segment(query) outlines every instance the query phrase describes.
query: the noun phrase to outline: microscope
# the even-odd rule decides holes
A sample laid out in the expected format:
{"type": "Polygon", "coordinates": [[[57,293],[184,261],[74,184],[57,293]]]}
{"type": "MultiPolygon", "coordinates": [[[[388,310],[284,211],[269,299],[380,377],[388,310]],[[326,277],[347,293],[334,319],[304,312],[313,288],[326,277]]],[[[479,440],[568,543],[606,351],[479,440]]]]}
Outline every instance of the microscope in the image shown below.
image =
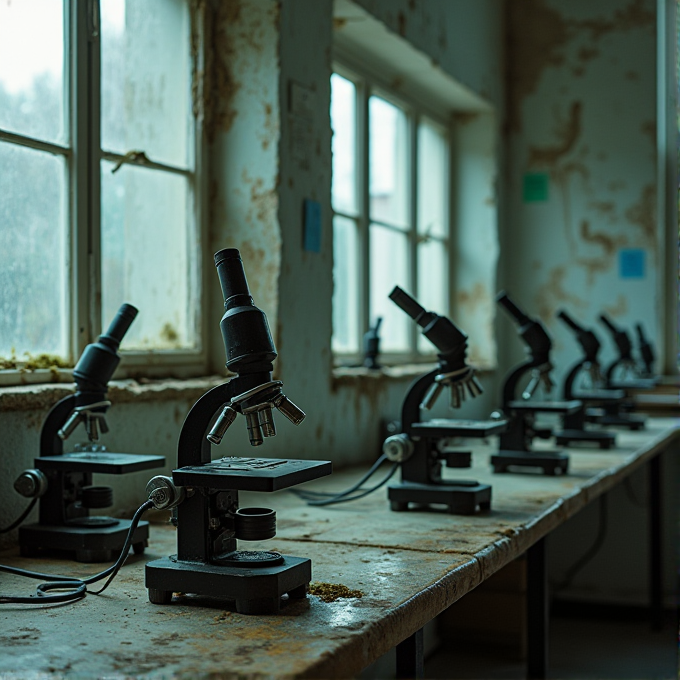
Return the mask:
{"type": "Polygon", "coordinates": [[[655,378],[653,367],[656,358],[654,349],[650,341],[646,337],[642,325],[638,323],[636,326],[636,331],[638,339],[638,347],[641,360],[643,365],[640,371],[641,378],[655,378]]]}
{"type": "MultiPolygon", "coordinates": [[[[90,510],[113,506],[113,489],[108,486],[92,485],[93,473],[125,474],[164,466],[165,458],[157,455],[143,455],[109,452],[99,441],[100,433],[108,432],[105,415],[111,403],[106,398],[108,383],[120,361],[118,350],[121,341],[137,314],[137,309],[130,304],[123,304],[106,332],[94,343],[87,345],[73,371],[76,387],[76,393],[59,401],[49,412],[43,424],[40,439],[40,456],[34,460],[35,468],[23,471],[14,484],[16,491],[25,497],[39,499],[39,523],[19,527],[20,552],[22,556],[39,556],[44,551],[68,551],[80,562],[110,561],[123,547],[131,522],[127,520],[98,515],[90,516],[90,510]],[[83,423],[89,442],[75,446],[74,452],[64,453],[63,442],[83,423]]],[[[144,552],[149,533],[148,522],[140,522],[133,536],[132,545],[136,555],[144,552]]]]}
{"type": "Polygon", "coordinates": [[[598,359],[600,343],[593,331],[580,325],[565,311],[561,310],[556,316],[576,334],[576,338],[582,349],[583,355],[570,369],[566,376],[563,387],[563,398],[567,400],[578,399],[584,406],[574,413],[563,416],[563,429],[555,433],[557,445],[566,446],[573,442],[595,443],[602,449],[609,449],[615,445],[615,436],[608,432],[586,429],[586,406],[599,406],[608,405],[617,407],[626,396],[623,390],[602,389],[603,380],[598,359]],[[576,389],[577,379],[588,379],[588,389],[576,389]]]}
{"type": "MultiPolygon", "coordinates": [[[[632,344],[629,336],[625,329],[616,326],[606,314],[601,314],[599,319],[610,333],[617,349],[617,355],[607,368],[605,372],[606,387],[613,389],[633,389],[640,390],[651,389],[659,383],[655,377],[640,377],[641,371],[632,355],[632,344]]],[[[638,332],[641,342],[641,350],[647,371],[649,373],[654,360],[653,352],[643,333],[640,325],[638,323],[638,332]]]]}
{"type": "Polygon", "coordinates": [[[364,352],[364,358],[363,367],[373,370],[377,370],[381,368],[378,358],[380,351],[380,337],[379,332],[382,321],[382,317],[378,317],[375,326],[371,328],[365,333],[363,338],[364,352]]]}
{"type": "Polygon", "coordinates": [[[657,381],[653,378],[640,378],[638,367],[632,355],[632,344],[629,336],[625,329],[618,327],[605,315],[601,314],[599,319],[609,331],[617,349],[617,355],[607,368],[605,372],[604,385],[609,390],[617,390],[622,393],[623,398],[613,402],[607,402],[597,407],[586,408],[586,420],[603,425],[629,429],[633,431],[643,429],[647,420],[643,415],[630,413],[634,406],[633,402],[625,398],[629,389],[650,389],[655,386],[657,381]]]}
{"type": "Polygon", "coordinates": [[[388,437],[383,443],[383,451],[389,460],[400,463],[402,482],[388,487],[388,496],[392,511],[406,511],[411,503],[423,506],[434,504],[445,505],[451,514],[472,514],[477,510],[489,510],[491,503],[491,486],[472,480],[442,480],[442,460],[448,467],[461,468],[471,466],[471,451],[446,450],[443,445],[452,437],[471,437],[482,438],[502,432],[508,424],[502,419],[479,421],[456,419],[439,419],[421,420],[421,409],[430,410],[444,389],[448,388],[451,408],[458,408],[468,392],[473,399],[483,392],[472,367],[466,363],[467,337],[450,319],[425,310],[418,302],[399,287],[395,287],[388,297],[421,326],[421,332],[437,349],[438,366],[416,380],[407,393],[402,406],[401,432],[388,437]]]}
{"type": "Polygon", "coordinates": [[[536,413],[549,413],[561,415],[575,414],[582,405],[580,401],[530,401],[540,384],[548,393],[552,388],[550,353],[552,342],[542,323],[529,317],[512,302],[505,292],[500,292],[496,300],[518,325],[520,336],[527,346],[528,358],[510,371],[505,379],[502,392],[502,412],[510,415],[509,427],[500,437],[500,450],[490,458],[494,472],[508,472],[509,468],[522,467],[541,468],[544,474],[553,475],[567,472],[569,457],[560,451],[531,451],[533,437],[548,438],[552,436],[551,429],[536,427],[536,413]],[[520,400],[516,396],[521,384],[526,381],[528,375],[529,381],[522,391],[520,400]]]}
{"type": "Polygon", "coordinates": [[[169,604],[175,591],[235,601],[236,611],[243,614],[277,613],[284,593],[291,599],[305,599],[311,577],[311,560],[270,551],[237,550],[237,540],[258,541],[273,538],[276,532],[276,512],[268,507],[239,507],[238,490],[270,492],[280,490],[330,474],[333,469],[329,461],[232,457],[211,460],[211,444],[218,445],[239,413],[244,416],[251,445],[258,446],[277,433],[272,412],[275,408],[294,424],[299,425],[306,415],[282,393],[282,382],[272,379],[273,363],[277,355],[265,314],[253,303],[238,249],[223,249],[215,254],[215,262],[224,299],[225,313],[220,323],[226,354],[226,367],[236,376],[204,394],[194,405],[183,423],[178,442],[178,468],[173,470],[172,477],[157,476],[150,480],[146,491],[157,509],[173,509],[173,523],[177,528],[177,554],[149,562],[146,566],[146,585],[150,602],[157,604],[169,604]]]}

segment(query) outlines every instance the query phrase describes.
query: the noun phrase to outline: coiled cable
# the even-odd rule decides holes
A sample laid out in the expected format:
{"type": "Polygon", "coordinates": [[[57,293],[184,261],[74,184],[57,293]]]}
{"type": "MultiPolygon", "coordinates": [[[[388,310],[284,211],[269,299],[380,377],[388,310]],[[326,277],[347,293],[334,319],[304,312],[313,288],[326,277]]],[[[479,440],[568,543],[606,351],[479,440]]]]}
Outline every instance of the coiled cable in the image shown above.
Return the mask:
{"type": "Polygon", "coordinates": [[[99,595],[109,586],[125,562],[132,543],[134,533],[145,511],[154,506],[153,501],[148,500],[138,508],[133,517],[121,552],[115,563],[103,571],[86,578],[79,578],[36,572],[0,564],[0,571],[20,576],[45,581],[36,587],[36,595],[26,596],[6,596],[0,595],[0,604],[20,604],[43,605],[77,601],[89,594],[99,595]],[[105,583],[99,590],[88,590],[87,586],[109,577],[105,583]],[[53,590],[63,590],[67,592],[48,594],[53,590]]]}

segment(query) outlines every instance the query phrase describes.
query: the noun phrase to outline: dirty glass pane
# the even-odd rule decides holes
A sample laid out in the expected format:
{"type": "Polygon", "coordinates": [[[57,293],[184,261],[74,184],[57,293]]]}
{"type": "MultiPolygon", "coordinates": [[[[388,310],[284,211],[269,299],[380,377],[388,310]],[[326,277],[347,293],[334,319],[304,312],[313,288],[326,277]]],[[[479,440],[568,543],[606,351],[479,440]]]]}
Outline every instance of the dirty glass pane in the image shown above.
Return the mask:
{"type": "Polygon", "coordinates": [[[65,100],[64,47],[65,43],[64,20],[64,2],[59,0],[5,0],[0,3],[0,128],[12,132],[59,144],[68,144],[68,136],[65,127],[65,100]]]}
{"type": "Polygon", "coordinates": [[[0,291],[0,356],[8,358],[14,351],[19,359],[25,359],[24,352],[56,354],[65,359],[68,355],[67,280],[69,268],[68,257],[66,191],[66,166],[64,158],[26,148],[0,142],[0,291]]]}
{"type": "Polygon", "coordinates": [[[384,222],[395,226],[406,227],[408,220],[408,121],[405,112],[381,98],[372,95],[369,100],[369,170],[370,220],[384,222]]]}
{"type": "Polygon", "coordinates": [[[357,211],[356,156],[356,86],[350,81],[334,73],[331,78],[331,124],[333,132],[332,145],[333,162],[332,169],[332,204],[334,210],[355,215],[357,211]]]}
{"type": "MultiPolygon", "coordinates": [[[[425,309],[444,316],[449,316],[448,301],[448,274],[446,244],[437,240],[430,240],[419,244],[417,254],[418,286],[418,300],[425,309]]],[[[432,344],[419,333],[418,338],[418,350],[424,353],[431,354],[436,351],[432,344]]]]}
{"type": "Polygon", "coordinates": [[[151,160],[185,168],[190,167],[192,118],[191,96],[190,29],[188,1],[182,0],[101,0],[101,85],[102,89],[101,112],[101,141],[103,149],[123,154],[131,150],[144,151],[151,160]]]}
{"type": "Polygon", "coordinates": [[[333,323],[332,346],[333,351],[343,353],[354,353],[359,351],[359,299],[358,286],[359,278],[358,249],[358,229],[355,222],[344,217],[336,216],[333,221],[333,251],[334,255],[333,272],[333,323]]]}
{"type": "Polygon", "coordinates": [[[443,237],[447,236],[447,204],[449,199],[448,144],[445,130],[431,121],[423,118],[418,128],[418,233],[425,235],[443,237]]]}
{"type": "Polygon", "coordinates": [[[102,222],[101,227],[102,297],[102,326],[106,327],[122,302],[128,302],[139,308],[140,313],[123,341],[123,349],[173,349],[190,348],[196,345],[198,289],[192,254],[197,252],[198,244],[193,236],[189,182],[185,177],[160,171],[126,165],[114,174],[110,173],[113,164],[102,161],[102,222]]]}
{"type": "Polygon", "coordinates": [[[410,292],[408,272],[408,235],[379,225],[370,225],[370,317],[373,326],[378,316],[383,318],[380,334],[381,338],[381,352],[406,352],[409,348],[409,325],[413,321],[387,297],[396,284],[410,292]]]}

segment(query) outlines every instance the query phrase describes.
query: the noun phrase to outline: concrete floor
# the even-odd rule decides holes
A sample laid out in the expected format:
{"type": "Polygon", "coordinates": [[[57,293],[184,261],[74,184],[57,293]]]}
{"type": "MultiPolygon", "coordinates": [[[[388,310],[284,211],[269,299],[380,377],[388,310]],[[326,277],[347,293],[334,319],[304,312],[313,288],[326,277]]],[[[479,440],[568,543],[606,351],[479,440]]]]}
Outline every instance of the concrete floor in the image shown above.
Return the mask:
{"type": "MultiPolygon", "coordinates": [[[[645,621],[619,621],[556,617],[551,617],[549,678],[574,679],[665,679],[678,677],[678,652],[675,626],[670,623],[660,632],[652,632],[645,621]]],[[[501,650],[472,650],[468,645],[456,650],[454,641],[448,649],[440,649],[425,662],[425,677],[431,679],[441,678],[472,679],[513,679],[526,677],[526,667],[524,661],[514,660],[501,650]]]]}

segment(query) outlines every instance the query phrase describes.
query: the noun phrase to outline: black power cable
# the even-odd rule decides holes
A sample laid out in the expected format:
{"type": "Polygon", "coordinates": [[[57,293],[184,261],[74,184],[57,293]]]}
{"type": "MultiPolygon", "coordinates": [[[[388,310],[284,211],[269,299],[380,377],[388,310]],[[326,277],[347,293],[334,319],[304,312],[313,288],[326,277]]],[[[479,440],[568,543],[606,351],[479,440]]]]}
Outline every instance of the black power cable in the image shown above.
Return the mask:
{"type": "Polygon", "coordinates": [[[18,527],[28,516],[35,506],[37,502],[38,498],[33,498],[27,507],[21,515],[12,523],[8,527],[4,528],[0,528],[0,534],[7,533],[18,527]]]}
{"type": "Polygon", "coordinates": [[[88,594],[101,594],[110,584],[124,563],[126,559],[132,543],[134,533],[143,514],[155,504],[149,500],[138,508],[132,519],[124,545],[118,558],[113,565],[101,572],[86,578],[79,578],[36,572],[0,564],[0,571],[25,577],[45,581],[36,587],[36,594],[31,596],[0,596],[0,604],[23,604],[42,605],[76,601],[84,597],[88,594]],[[88,590],[87,586],[108,577],[103,587],[96,591],[88,590]],[[60,594],[46,594],[53,590],[67,590],[60,594]]]}
{"type": "Polygon", "coordinates": [[[578,573],[594,558],[601,548],[606,537],[608,524],[608,514],[607,499],[606,495],[601,495],[599,499],[599,522],[597,534],[590,548],[577,560],[572,564],[566,572],[564,578],[554,586],[556,591],[560,591],[569,587],[578,573]]]}
{"type": "Polygon", "coordinates": [[[396,462],[390,470],[385,478],[372,487],[366,489],[362,487],[375,473],[378,469],[387,459],[386,455],[382,454],[365,474],[353,485],[347,489],[341,492],[319,492],[310,490],[292,489],[289,491],[303,500],[310,506],[323,506],[352,501],[366,496],[385,485],[394,474],[400,465],[396,462]]]}

